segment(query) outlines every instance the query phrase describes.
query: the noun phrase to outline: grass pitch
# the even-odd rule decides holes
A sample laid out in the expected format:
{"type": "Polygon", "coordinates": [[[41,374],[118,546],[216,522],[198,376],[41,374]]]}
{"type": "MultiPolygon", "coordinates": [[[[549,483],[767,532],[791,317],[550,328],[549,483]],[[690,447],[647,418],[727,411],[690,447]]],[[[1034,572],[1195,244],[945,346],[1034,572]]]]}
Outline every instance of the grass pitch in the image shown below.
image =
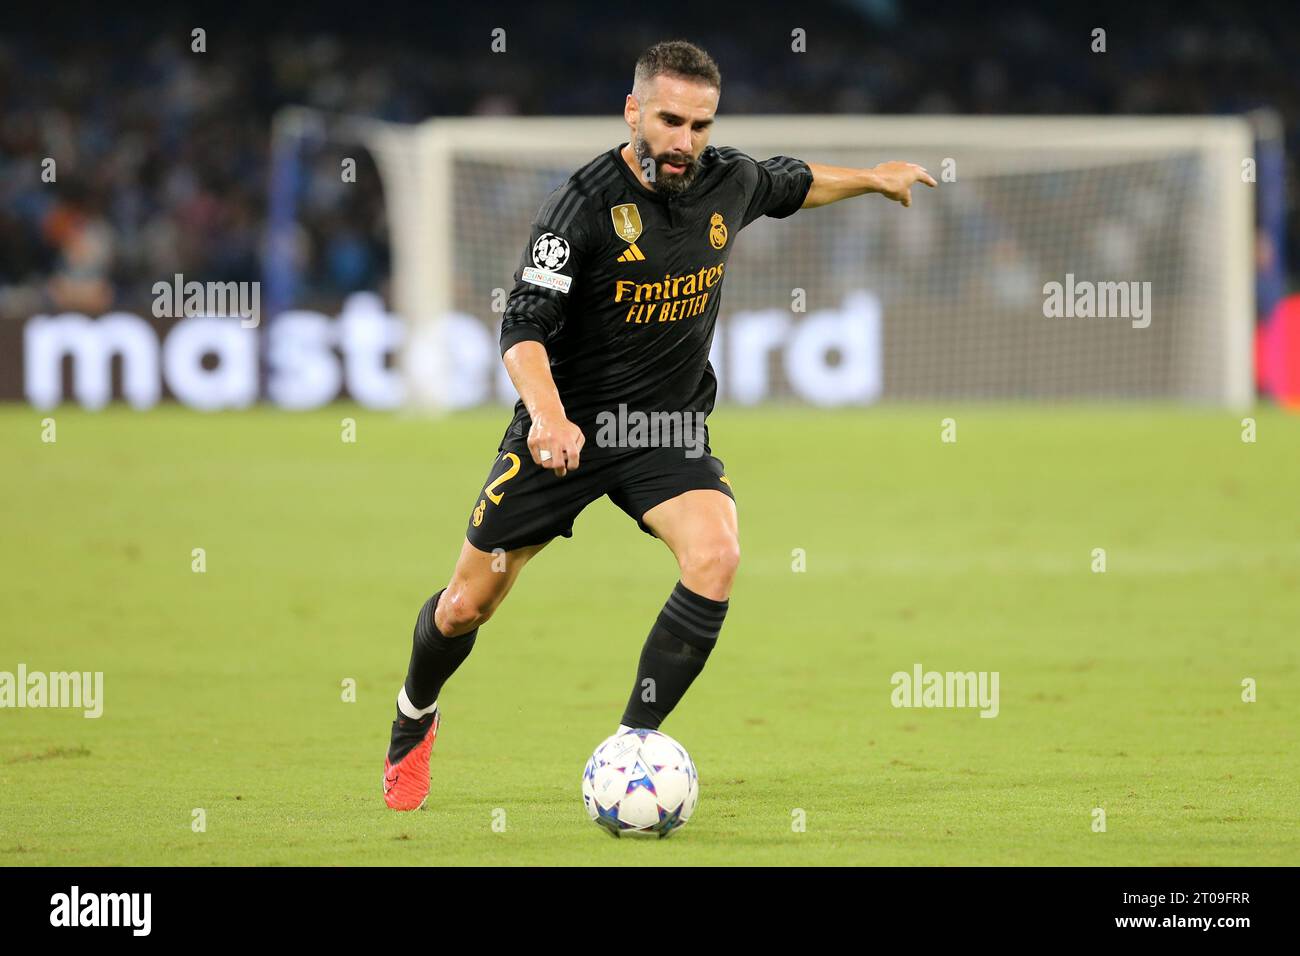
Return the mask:
{"type": "Polygon", "coordinates": [[[702,775],[696,818],[668,841],[612,840],[586,820],[578,789],[585,757],[618,723],[644,636],[677,577],[669,552],[603,499],[534,561],[445,692],[428,809],[411,815],[388,812],[380,794],[381,763],[417,608],[447,578],[507,415],[501,410],[430,422],[336,406],[317,413],[57,410],[57,442],[41,442],[43,412],[0,408],[4,542],[0,555],[0,671],[103,671],[104,716],[88,720],[75,710],[0,710],[0,865],[413,864],[1300,864],[1297,815],[1300,613],[1300,420],[1261,409],[1256,443],[1242,443],[1240,416],[1165,408],[889,407],[861,412],[721,410],[710,425],[740,503],[743,563],[717,652],[664,730],[688,747],[702,775]],[[927,670],[999,672],[1000,712],[892,707],[890,675],[919,663],[927,670]],[[956,418],[957,442],[940,442],[941,418],[956,418]],[[342,418],[356,418],[357,442],[341,442],[342,418]],[[1257,701],[1242,701],[1244,679],[1256,681],[1257,701]],[[206,572],[193,572],[193,549],[204,548],[206,572]],[[1106,549],[1106,572],[1093,572],[1095,548],[1106,549]]]}

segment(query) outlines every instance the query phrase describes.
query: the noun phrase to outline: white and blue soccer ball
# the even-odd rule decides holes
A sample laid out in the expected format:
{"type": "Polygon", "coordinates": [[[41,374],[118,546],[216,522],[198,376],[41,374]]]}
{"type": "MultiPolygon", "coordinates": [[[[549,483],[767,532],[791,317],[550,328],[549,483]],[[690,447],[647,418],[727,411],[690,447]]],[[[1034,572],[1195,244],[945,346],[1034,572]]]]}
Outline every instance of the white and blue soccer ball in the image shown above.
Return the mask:
{"type": "Polygon", "coordinates": [[[601,743],[587,762],[582,779],[583,800],[591,819],[616,837],[628,832],[654,834],[664,838],[684,825],[693,813],[699,798],[699,781],[695,766],[684,748],[672,738],[656,730],[638,729],[615,734],[601,743]]]}

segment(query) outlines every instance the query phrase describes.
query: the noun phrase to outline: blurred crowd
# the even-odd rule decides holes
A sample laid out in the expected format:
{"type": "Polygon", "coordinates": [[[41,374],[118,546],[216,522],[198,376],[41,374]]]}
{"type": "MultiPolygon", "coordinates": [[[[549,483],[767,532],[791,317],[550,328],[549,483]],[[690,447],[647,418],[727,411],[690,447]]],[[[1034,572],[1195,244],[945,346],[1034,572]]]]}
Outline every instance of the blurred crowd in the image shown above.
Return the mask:
{"type": "MultiPolygon", "coordinates": [[[[232,3],[216,18],[175,6],[62,20],[33,15],[0,25],[0,318],[22,318],[41,311],[146,310],[152,284],[180,272],[188,279],[227,281],[262,278],[272,116],[291,103],[408,122],[443,114],[581,115],[619,112],[637,53],[654,40],[682,36],[709,48],[723,72],[722,110],[733,113],[1208,114],[1273,109],[1283,121],[1289,158],[1300,152],[1300,13],[1270,3],[1142,5],[1098,2],[1072,12],[1031,5],[853,0],[790,6],[773,0],[747,0],[742,18],[732,6],[690,5],[674,21],[636,5],[497,3],[486,9],[407,8],[273,13],[256,4],[232,3]],[[807,53],[790,55],[791,30],[805,30],[807,53]],[[1089,50],[1096,27],[1106,29],[1106,53],[1089,50]]],[[[324,307],[356,289],[382,289],[388,272],[388,235],[381,188],[373,166],[362,161],[356,188],[338,189],[338,156],[324,150],[300,185],[294,253],[303,267],[299,301],[324,307]]],[[[1300,275],[1300,176],[1294,159],[1287,158],[1287,272],[1300,275]]]]}

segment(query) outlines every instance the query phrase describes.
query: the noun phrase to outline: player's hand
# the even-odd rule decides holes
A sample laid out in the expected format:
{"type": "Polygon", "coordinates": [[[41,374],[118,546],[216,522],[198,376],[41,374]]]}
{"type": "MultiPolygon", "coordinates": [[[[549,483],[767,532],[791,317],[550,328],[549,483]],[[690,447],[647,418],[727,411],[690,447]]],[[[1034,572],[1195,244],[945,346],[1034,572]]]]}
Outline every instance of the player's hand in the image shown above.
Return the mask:
{"type": "Polygon", "coordinates": [[[560,414],[552,416],[542,415],[533,418],[527,441],[528,446],[535,464],[553,471],[557,477],[564,477],[569,470],[576,470],[579,466],[581,449],[585,443],[585,437],[580,428],[560,414]]]}
{"type": "Polygon", "coordinates": [[[876,175],[878,183],[875,191],[907,207],[911,205],[911,187],[918,182],[931,187],[937,186],[936,182],[924,168],[917,164],[898,161],[890,161],[875,166],[872,170],[876,175]]]}

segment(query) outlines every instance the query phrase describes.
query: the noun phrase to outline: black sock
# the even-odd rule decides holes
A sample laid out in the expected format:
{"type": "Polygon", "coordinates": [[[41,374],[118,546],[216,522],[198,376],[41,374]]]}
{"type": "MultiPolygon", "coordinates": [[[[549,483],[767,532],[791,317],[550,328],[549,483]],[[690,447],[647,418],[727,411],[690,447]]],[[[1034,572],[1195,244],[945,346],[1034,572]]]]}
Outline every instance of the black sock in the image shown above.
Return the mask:
{"type": "MultiPolygon", "coordinates": [[[[413,635],[411,656],[404,686],[407,698],[415,708],[422,710],[436,701],[446,680],[454,673],[473,649],[478,627],[458,637],[446,637],[439,632],[434,622],[434,614],[443,589],[429,599],[419,612],[413,635]]],[[[393,727],[393,739],[390,748],[390,761],[395,762],[422,740],[432,719],[432,713],[417,721],[404,715],[399,708],[393,727]]]]}
{"type": "Polygon", "coordinates": [[[702,670],[715,644],[729,605],[728,601],[715,601],[690,591],[679,580],[643,645],[635,684],[621,722],[627,727],[656,729],[679,702],[693,681],[702,670]]]}
{"type": "Polygon", "coordinates": [[[435,609],[445,589],[429,599],[420,610],[413,633],[412,650],[405,685],[407,697],[415,708],[424,709],[436,701],[446,680],[455,672],[471,651],[474,645],[478,628],[456,637],[445,637],[435,626],[435,609]]]}

